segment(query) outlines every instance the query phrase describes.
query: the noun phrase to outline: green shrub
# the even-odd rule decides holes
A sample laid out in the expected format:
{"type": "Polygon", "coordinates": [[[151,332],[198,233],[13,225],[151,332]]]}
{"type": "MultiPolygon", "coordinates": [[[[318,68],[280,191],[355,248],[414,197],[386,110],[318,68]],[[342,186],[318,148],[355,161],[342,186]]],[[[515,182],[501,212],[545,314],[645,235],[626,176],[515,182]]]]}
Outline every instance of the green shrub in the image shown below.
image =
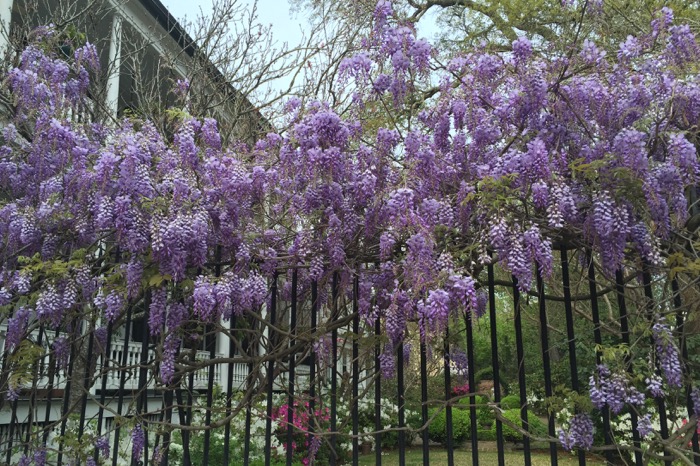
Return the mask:
{"type": "MultiPolygon", "coordinates": [[[[460,409],[452,409],[452,424],[453,442],[460,443],[469,438],[471,430],[471,424],[468,410],[460,409]]],[[[429,436],[430,440],[444,444],[447,442],[447,432],[446,409],[440,408],[433,408],[430,412],[431,418],[439,409],[439,412],[432,421],[429,426],[429,436]]]]}
{"type": "Polygon", "coordinates": [[[477,436],[478,440],[483,441],[496,441],[497,437],[495,429],[494,430],[488,429],[479,429],[478,432],[477,436]]]}
{"type": "MultiPolygon", "coordinates": [[[[475,390],[480,382],[486,380],[494,380],[494,373],[492,367],[485,367],[475,373],[474,378],[476,386],[475,390]]],[[[508,383],[508,379],[502,370],[501,372],[500,370],[499,375],[500,382],[502,387],[508,383]]]]}
{"type": "Polygon", "coordinates": [[[492,425],[495,420],[495,416],[492,408],[488,404],[488,400],[486,397],[480,396],[477,399],[477,420],[479,428],[484,428],[488,426],[492,425]]]}
{"type": "Polygon", "coordinates": [[[480,381],[485,380],[493,380],[493,372],[492,368],[488,367],[480,370],[475,373],[474,378],[477,385],[480,381]]]}
{"type": "MultiPolygon", "coordinates": [[[[543,422],[537,417],[531,414],[528,417],[529,431],[532,435],[539,436],[546,435],[547,428],[543,422]]],[[[506,440],[513,441],[520,441],[523,439],[523,435],[512,427],[504,422],[502,423],[503,429],[503,435],[506,440]]],[[[522,425],[520,409],[511,409],[503,411],[503,417],[518,427],[522,425]]],[[[495,421],[491,428],[495,436],[496,433],[496,424],[495,421]]]]}
{"type": "Polygon", "coordinates": [[[502,398],[500,403],[501,409],[506,410],[516,409],[520,409],[521,405],[520,401],[519,396],[515,395],[509,395],[503,398],[502,398]]]}
{"type": "MultiPolygon", "coordinates": [[[[477,425],[481,428],[489,426],[494,422],[495,416],[492,409],[488,404],[489,401],[487,397],[478,394],[475,398],[475,403],[477,411],[477,425]]],[[[460,399],[455,407],[464,410],[469,414],[470,412],[470,397],[465,397],[460,399]]]]}

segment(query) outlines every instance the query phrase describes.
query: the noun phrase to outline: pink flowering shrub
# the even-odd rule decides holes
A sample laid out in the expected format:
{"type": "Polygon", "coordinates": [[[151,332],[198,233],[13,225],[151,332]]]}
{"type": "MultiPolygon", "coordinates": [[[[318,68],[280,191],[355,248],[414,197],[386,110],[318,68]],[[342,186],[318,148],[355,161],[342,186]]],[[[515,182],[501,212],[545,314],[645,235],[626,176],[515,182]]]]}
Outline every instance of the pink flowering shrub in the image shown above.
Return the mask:
{"type": "MultiPolygon", "coordinates": [[[[294,460],[306,465],[314,461],[318,464],[325,464],[328,460],[331,453],[328,443],[330,438],[327,434],[330,430],[330,410],[327,405],[328,401],[324,401],[324,405],[319,407],[322,399],[318,399],[312,413],[310,401],[295,400],[291,406],[286,403],[274,408],[272,412],[272,419],[276,425],[275,434],[285,450],[288,448],[287,439],[290,416],[293,429],[292,441],[291,445],[294,460]],[[312,431],[320,435],[311,435],[312,431]]],[[[337,447],[336,451],[344,458],[343,449],[337,447]]],[[[339,444],[341,439],[337,438],[339,444]]]]}

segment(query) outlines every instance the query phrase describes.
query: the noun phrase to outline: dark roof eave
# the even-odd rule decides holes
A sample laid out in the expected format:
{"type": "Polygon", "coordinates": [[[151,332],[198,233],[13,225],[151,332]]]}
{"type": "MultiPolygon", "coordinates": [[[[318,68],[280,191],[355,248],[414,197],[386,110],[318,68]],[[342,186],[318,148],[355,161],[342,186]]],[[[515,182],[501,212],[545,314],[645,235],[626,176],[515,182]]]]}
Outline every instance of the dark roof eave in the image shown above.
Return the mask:
{"type": "Polygon", "coordinates": [[[142,5],[168,33],[175,41],[190,57],[194,57],[198,49],[193,39],[187,33],[184,29],[161,2],[160,0],[139,0],[142,5]]]}
{"type": "MultiPolygon", "coordinates": [[[[139,0],[142,5],[156,20],[161,27],[163,27],[188,56],[194,58],[199,49],[194,41],[163,4],[158,0],[139,0]]],[[[250,103],[247,98],[231,85],[218,68],[207,60],[207,70],[215,81],[223,83],[229,88],[228,91],[240,96],[250,103]]],[[[264,118],[260,112],[256,111],[261,121],[263,121],[268,128],[273,128],[271,124],[264,118]]]]}

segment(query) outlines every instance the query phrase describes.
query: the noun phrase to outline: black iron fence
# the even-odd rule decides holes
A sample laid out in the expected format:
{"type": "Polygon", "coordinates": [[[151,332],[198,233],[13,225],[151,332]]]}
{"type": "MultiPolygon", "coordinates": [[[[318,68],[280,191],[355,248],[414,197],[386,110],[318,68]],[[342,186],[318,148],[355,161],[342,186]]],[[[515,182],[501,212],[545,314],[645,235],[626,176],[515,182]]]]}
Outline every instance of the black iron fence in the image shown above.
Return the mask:
{"type": "MultiPolygon", "coordinates": [[[[685,289],[676,277],[655,275],[653,270],[620,271],[613,277],[603,277],[588,256],[571,263],[574,252],[563,249],[553,277],[544,281],[538,272],[535,290],[522,294],[515,279],[508,279],[492,265],[486,266],[480,277],[487,304],[484,315],[455,314],[443,337],[425,341],[409,321],[407,339],[393,347],[387,338],[383,319],[360,311],[360,299],[371,301],[378,290],[359,286],[363,277],[378,272],[372,267],[328,274],[324,281],[300,280],[307,268],[277,271],[271,280],[268,305],[220,323],[189,323],[189,337],[175,350],[173,378],[166,384],[161,376],[167,353],[162,337],[155,338],[148,333],[149,296],[128,309],[120,321],[101,330],[97,321],[78,318],[58,332],[38,325],[29,329],[25,340],[36,354],[27,370],[32,374],[0,408],[0,462],[17,465],[36,454],[46,455],[46,464],[297,464],[302,461],[319,464],[358,463],[361,454],[371,455],[379,466],[390,449],[404,465],[409,447],[420,450],[425,465],[439,453],[452,466],[461,447],[468,447],[471,464],[478,465],[484,444],[495,450],[498,464],[531,463],[533,455],[547,455],[553,466],[566,454],[558,438],[563,410],[580,411],[588,392],[588,377],[607,357],[604,345],[625,349],[654,342],[638,328],[661,308],[674,317],[673,334],[684,361],[688,360],[687,308],[683,304],[685,289]],[[455,368],[455,354],[465,353],[468,371],[455,368]],[[57,349],[57,341],[70,346],[65,356],[57,349]]],[[[622,463],[644,464],[650,441],[640,438],[637,410],[614,414],[607,407],[594,412],[596,435],[592,449],[575,451],[579,464],[622,463]],[[630,421],[628,427],[619,427],[621,415],[630,421]]],[[[659,423],[657,456],[670,466],[680,447],[688,462],[700,464],[697,432],[682,429],[682,417],[695,420],[689,388],[654,400],[659,423]]],[[[17,350],[3,353],[3,390],[13,370],[24,364],[17,350]]],[[[622,350],[632,377],[636,362],[631,353],[622,350]]],[[[687,380],[693,376],[685,365],[687,380]]]]}

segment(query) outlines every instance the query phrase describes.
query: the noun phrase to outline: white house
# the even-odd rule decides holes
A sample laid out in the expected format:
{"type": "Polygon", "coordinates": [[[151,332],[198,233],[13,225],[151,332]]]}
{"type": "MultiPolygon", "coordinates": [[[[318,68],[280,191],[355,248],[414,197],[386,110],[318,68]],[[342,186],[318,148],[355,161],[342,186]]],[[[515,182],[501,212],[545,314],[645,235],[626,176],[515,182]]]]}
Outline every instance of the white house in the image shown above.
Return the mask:
{"type": "MultiPolygon", "coordinates": [[[[272,128],[248,100],[227,83],[223,75],[200,54],[197,45],[159,0],[0,0],[0,58],[4,60],[6,70],[21,50],[27,32],[37,26],[53,23],[63,27],[69,24],[97,46],[104,71],[91,95],[93,106],[88,117],[117,118],[126,112],[143,112],[147,118],[154,102],[160,111],[175,103],[172,87],[176,80],[197,77],[190,91],[197,92],[199,100],[210,99],[207,116],[215,116],[220,123],[222,133],[227,131],[238,139],[254,140],[258,131],[268,131],[272,128]]],[[[31,403],[27,397],[21,395],[14,409],[16,416],[12,429],[10,403],[5,403],[0,413],[0,445],[7,445],[11,430],[14,443],[20,440],[28,421],[34,424],[52,423],[61,416],[62,404],[61,398],[66,384],[66,374],[60,371],[53,375],[53,384],[49,384],[48,370],[42,370],[43,375],[36,383],[38,398],[31,403]]],[[[108,356],[108,360],[125,362],[127,366],[137,367],[142,360],[142,329],[145,323],[138,320],[131,323],[129,343],[123,344],[124,329],[116,330],[108,356]]],[[[137,368],[123,381],[116,371],[107,375],[105,395],[113,401],[120,392],[128,404],[137,388],[139,375],[137,368]]],[[[247,365],[235,364],[216,366],[214,383],[226,388],[229,370],[233,371],[234,389],[240,387],[247,375],[247,365]]],[[[94,400],[100,399],[102,384],[99,379],[90,389],[93,399],[86,407],[86,419],[94,418],[99,408],[94,400]]],[[[208,388],[208,375],[206,371],[194,374],[193,389],[203,392],[208,388]]],[[[149,391],[146,412],[158,411],[162,402],[162,394],[149,391]]],[[[36,330],[30,337],[35,343],[40,341],[44,347],[62,334],[52,332],[41,335],[36,330]]],[[[221,357],[229,355],[229,339],[220,338],[216,343],[216,354],[221,357]]],[[[4,354],[7,319],[0,323],[0,355],[4,354]]],[[[109,428],[114,409],[104,409],[105,427],[109,428]]],[[[197,360],[209,358],[211,354],[203,349],[195,354],[197,360]]],[[[0,447],[0,465],[5,461],[4,448],[0,447]]],[[[104,363],[101,358],[97,362],[96,370],[104,363]]],[[[149,361],[156,357],[151,348],[149,361]]],[[[42,367],[49,367],[48,356],[42,367]]]]}

